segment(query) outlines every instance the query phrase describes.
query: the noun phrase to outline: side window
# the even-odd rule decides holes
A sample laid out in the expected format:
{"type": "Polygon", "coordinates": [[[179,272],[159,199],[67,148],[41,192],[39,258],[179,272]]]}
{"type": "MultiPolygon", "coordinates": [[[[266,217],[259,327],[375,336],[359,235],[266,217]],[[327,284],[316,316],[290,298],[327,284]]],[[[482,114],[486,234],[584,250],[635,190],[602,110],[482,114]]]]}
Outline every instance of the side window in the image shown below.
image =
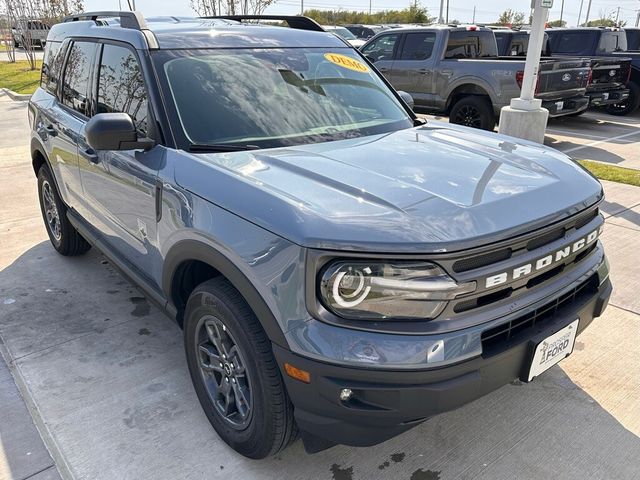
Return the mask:
{"type": "Polygon", "coordinates": [[[41,87],[50,93],[54,95],[56,94],[59,77],[62,69],[62,65],[64,58],[64,51],[61,51],[61,43],[57,42],[47,42],[46,45],[42,68],[41,83],[41,87]]]}
{"type": "Polygon", "coordinates": [[[394,48],[398,38],[398,34],[393,34],[391,35],[383,35],[379,37],[363,49],[363,53],[372,61],[375,62],[383,60],[392,60],[393,56],[394,48]]]}
{"type": "Polygon", "coordinates": [[[137,60],[131,51],[123,47],[104,44],[99,73],[98,94],[97,113],[120,112],[128,113],[133,120],[140,135],[145,137],[147,133],[148,100],[141,70],[137,60]]]}
{"type": "Polygon", "coordinates": [[[497,56],[497,45],[494,33],[490,31],[452,31],[449,35],[445,56],[446,59],[460,59],[471,58],[492,57],[497,56]]]}
{"type": "Polygon", "coordinates": [[[427,32],[423,33],[407,33],[399,60],[425,60],[431,57],[435,41],[436,34],[432,32],[427,32]]]}
{"type": "Polygon", "coordinates": [[[94,60],[94,55],[97,47],[97,43],[81,42],[74,42],[69,53],[64,74],[62,98],[62,103],[85,116],[89,116],[89,92],[90,74],[91,66],[94,60]]]}
{"type": "Polygon", "coordinates": [[[624,51],[627,49],[627,45],[626,38],[624,32],[603,32],[601,35],[597,51],[600,53],[608,53],[624,51]]]}

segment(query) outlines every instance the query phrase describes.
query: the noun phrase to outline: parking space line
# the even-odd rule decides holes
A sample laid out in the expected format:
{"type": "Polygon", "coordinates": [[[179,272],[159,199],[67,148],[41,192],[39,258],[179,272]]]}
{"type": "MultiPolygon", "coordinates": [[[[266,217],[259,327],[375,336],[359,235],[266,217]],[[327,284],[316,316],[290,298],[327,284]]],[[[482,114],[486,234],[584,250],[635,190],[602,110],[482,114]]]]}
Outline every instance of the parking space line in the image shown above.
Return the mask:
{"type": "Polygon", "coordinates": [[[606,136],[601,135],[597,135],[573,131],[564,130],[552,128],[547,128],[547,133],[556,134],[573,137],[589,137],[597,139],[606,139],[606,136]]]}
{"type": "Polygon", "coordinates": [[[593,147],[600,144],[609,142],[617,140],[636,135],[640,135],[640,131],[635,131],[624,134],[612,137],[607,138],[593,142],[587,144],[574,147],[563,151],[563,153],[570,153],[581,149],[593,147]]]}

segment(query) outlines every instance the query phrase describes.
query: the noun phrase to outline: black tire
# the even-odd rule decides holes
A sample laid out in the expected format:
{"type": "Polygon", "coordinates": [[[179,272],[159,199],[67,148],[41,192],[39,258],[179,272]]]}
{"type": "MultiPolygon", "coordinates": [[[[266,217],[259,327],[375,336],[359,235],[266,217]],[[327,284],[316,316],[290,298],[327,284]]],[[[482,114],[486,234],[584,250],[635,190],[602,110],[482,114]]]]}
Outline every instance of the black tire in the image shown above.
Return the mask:
{"type": "Polygon", "coordinates": [[[47,232],[51,242],[56,251],[61,254],[67,256],[75,256],[83,254],[91,248],[90,244],[85,240],[71,224],[66,215],[66,207],[60,197],[51,173],[47,165],[43,165],[38,172],[38,192],[41,211],[47,232]]]}
{"type": "Polygon", "coordinates": [[[457,124],[490,131],[494,130],[496,124],[496,120],[491,101],[486,97],[475,95],[460,98],[452,107],[449,114],[449,119],[450,123],[457,124]]]}
{"type": "Polygon", "coordinates": [[[629,97],[625,101],[618,104],[611,104],[606,106],[607,113],[618,116],[623,116],[635,112],[640,105],[640,88],[635,82],[629,82],[627,86],[630,90],[629,97]]]}
{"type": "Polygon", "coordinates": [[[298,430],[294,420],[293,409],[271,348],[270,342],[255,315],[241,295],[226,279],[219,277],[202,283],[193,291],[188,300],[184,318],[184,338],[188,367],[197,396],[211,424],[221,438],[236,451],[249,458],[260,459],[273,455],[285,448],[297,437],[298,430]]]}

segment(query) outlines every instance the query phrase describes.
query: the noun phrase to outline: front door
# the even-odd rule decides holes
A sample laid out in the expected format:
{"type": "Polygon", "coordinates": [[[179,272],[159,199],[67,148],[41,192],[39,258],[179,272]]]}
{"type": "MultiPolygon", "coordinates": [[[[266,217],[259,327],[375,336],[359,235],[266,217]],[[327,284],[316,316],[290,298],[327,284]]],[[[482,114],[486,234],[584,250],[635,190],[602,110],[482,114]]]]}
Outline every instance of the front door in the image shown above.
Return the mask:
{"type": "Polygon", "coordinates": [[[391,74],[392,82],[396,90],[408,92],[412,95],[416,106],[433,107],[434,65],[433,51],[436,38],[436,32],[417,32],[405,34],[401,47],[397,51],[391,74]]]}
{"type": "MultiPolygon", "coordinates": [[[[142,273],[151,274],[153,267],[149,254],[156,249],[156,220],[155,205],[157,172],[162,161],[164,149],[157,146],[146,152],[141,150],[119,151],[94,151],[88,144],[79,146],[79,160],[86,207],[92,223],[96,226],[113,251],[142,273]]],[[[148,133],[148,95],[139,62],[134,50],[124,45],[103,44],[95,76],[97,95],[94,113],[124,112],[131,116],[137,128],[139,137],[146,137],[148,133]]]]}
{"type": "Polygon", "coordinates": [[[390,33],[388,34],[382,34],[378,36],[370,43],[363,47],[362,52],[388,80],[393,85],[393,80],[391,76],[391,73],[394,61],[394,56],[400,34],[396,33],[390,33]]]}

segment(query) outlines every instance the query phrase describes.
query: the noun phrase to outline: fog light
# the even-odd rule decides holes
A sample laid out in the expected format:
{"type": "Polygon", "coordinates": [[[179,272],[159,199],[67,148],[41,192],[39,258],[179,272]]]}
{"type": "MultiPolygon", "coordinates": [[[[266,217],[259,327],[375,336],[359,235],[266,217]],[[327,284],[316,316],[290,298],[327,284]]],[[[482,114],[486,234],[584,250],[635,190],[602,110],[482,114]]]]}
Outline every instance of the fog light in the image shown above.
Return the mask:
{"type": "Polygon", "coordinates": [[[345,388],[340,391],[339,397],[341,401],[347,401],[352,397],[353,393],[351,389],[345,388]]]}

